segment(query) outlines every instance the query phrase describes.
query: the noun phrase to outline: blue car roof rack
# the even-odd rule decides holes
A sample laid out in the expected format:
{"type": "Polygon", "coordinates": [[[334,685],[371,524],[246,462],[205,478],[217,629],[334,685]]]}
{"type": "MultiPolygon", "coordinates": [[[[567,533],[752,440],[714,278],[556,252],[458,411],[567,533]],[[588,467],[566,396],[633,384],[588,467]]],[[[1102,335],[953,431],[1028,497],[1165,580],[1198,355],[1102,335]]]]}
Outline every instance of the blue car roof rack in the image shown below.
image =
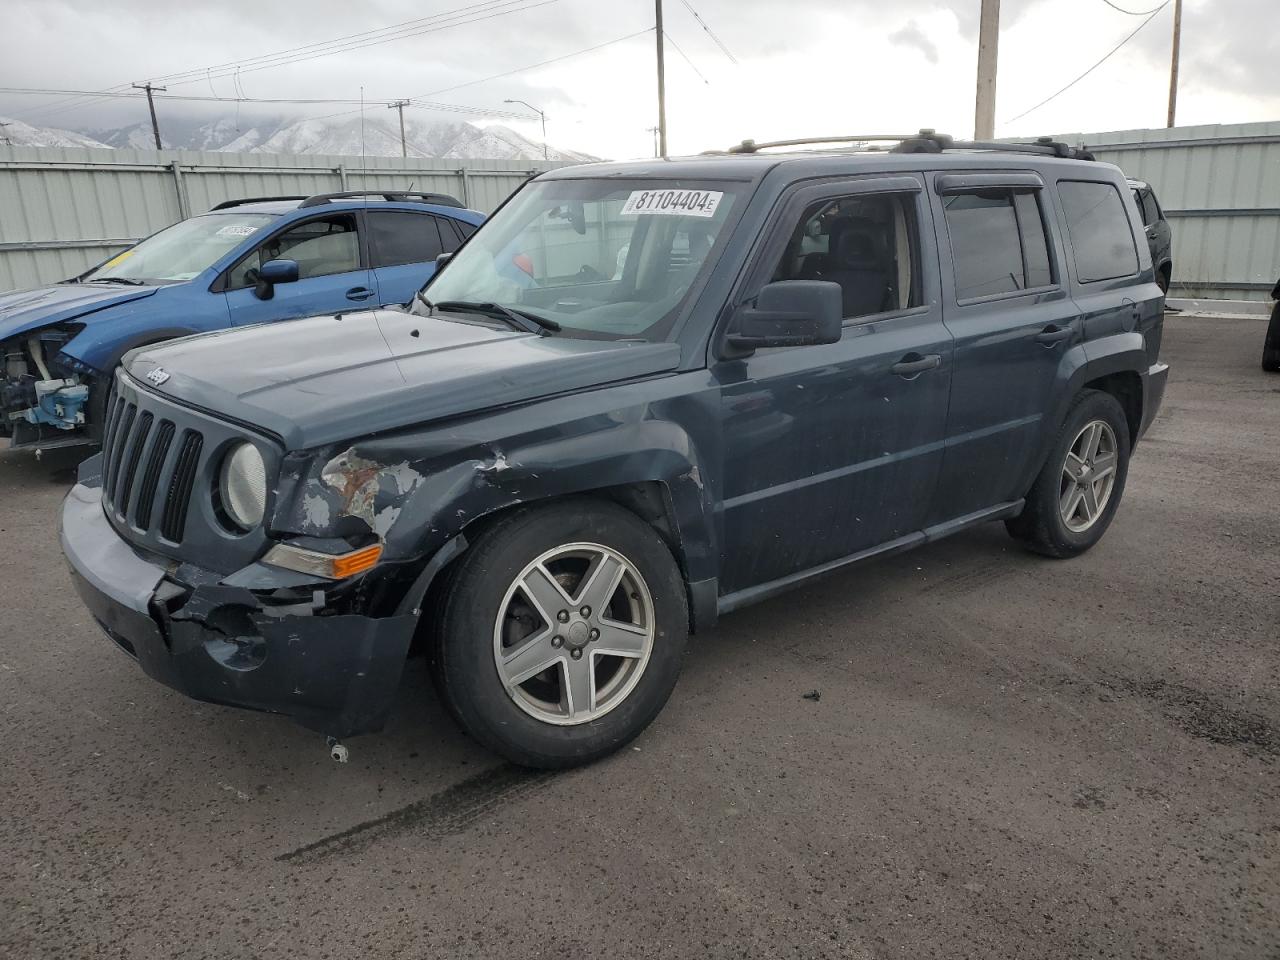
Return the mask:
{"type": "Polygon", "coordinates": [[[398,201],[421,202],[444,206],[463,208],[463,204],[455,198],[447,194],[409,191],[395,191],[365,190],[363,191],[349,191],[316,195],[305,199],[300,205],[299,209],[317,206],[336,200],[346,200],[370,197],[379,197],[387,201],[398,201]]]}

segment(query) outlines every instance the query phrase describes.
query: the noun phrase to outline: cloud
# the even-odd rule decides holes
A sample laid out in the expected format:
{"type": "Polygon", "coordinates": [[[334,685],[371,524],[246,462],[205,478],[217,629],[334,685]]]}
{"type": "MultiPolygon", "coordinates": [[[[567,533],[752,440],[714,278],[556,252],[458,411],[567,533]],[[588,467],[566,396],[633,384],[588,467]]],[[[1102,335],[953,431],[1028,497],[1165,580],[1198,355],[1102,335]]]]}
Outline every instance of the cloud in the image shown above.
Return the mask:
{"type": "Polygon", "coordinates": [[[896,45],[918,50],[930,64],[937,64],[939,60],[938,48],[929,38],[914,19],[908,21],[906,25],[889,35],[888,40],[896,45]]]}

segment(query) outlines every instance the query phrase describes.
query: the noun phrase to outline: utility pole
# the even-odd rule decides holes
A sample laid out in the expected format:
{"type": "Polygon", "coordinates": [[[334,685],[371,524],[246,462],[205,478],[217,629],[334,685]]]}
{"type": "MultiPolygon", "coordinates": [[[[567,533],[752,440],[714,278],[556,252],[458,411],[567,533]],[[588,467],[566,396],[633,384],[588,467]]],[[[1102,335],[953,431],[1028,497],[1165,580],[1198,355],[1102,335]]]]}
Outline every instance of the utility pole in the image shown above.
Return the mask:
{"type": "Polygon", "coordinates": [[[981,141],[994,139],[997,65],[999,30],[1000,0],[981,0],[981,6],[975,113],[975,139],[981,141]]]}
{"type": "Polygon", "coordinates": [[[410,101],[406,100],[399,100],[387,105],[389,109],[397,109],[399,113],[399,119],[400,135],[402,150],[402,158],[407,158],[407,144],[404,121],[404,107],[410,105],[410,101]]]}
{"type": "Polygon", "coordinates": [[[658,104],[658,123],[659,155],[663,158],[667,158],[667,134],[665,100],[664,34],[663,19],[663,0],[655,0],[655,25],[658,104]]]}
{"type": "Polygon", "coordinates": [[[145,90],[147,95],[154,138],[157,150],[163,150],[153,96],[153,91],[166,91],[167,87],[154,87],[149,80],[146,84],[132,84],[133,88],[145,90]]]}
{"type": "Polygon", "coordinates": [[[1172,129],[1175,125],[1180,51],[1180,38],[1182,11],[1182,0],[1175,0],[1172,52],[1167,122],[1167,127],[1172,129]]]}
{"type": "Polygon", "coordinates": [[[505,99],[504,104],[519,104],[525,106],[539,115],[541,121],[542,141],[544,157],[544,161],[549,159],[548,147],[546,129],[546,114],[540,109],[531,104],[526,101],[517,99],[505,99]]]}

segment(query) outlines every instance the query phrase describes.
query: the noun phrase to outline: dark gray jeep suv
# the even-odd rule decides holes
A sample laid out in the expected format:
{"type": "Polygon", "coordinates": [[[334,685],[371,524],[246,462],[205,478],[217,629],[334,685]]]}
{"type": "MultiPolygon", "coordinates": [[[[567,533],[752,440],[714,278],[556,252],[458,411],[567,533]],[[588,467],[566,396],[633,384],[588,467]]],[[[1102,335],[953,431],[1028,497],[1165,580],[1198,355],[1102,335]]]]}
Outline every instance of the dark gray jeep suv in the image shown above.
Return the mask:
{"type": "Polygon", "coordinates": [[[156,679],[201,700],[284,713],[334,739],[379,729],[388,713],[411,641],[420,638],[445,703],[475,739],[520,764],[558,768],[599,758],[630,741],[656,716],[674,687],[688,637],[729,612],[856,561],[999,519],[1028,547],[1056,558],[1077,556],[1101,538],[1120,504],[1131,452],[1160,406],[1168,369],[1159,360],[1163,303],[1132,192],[1116,167],[1077,158],[1067,146],[962,144],[926,133],[883,151],[776,154],[748,141],[732,155],[591,165],[548,172],[527,183],[464,244],[407,311],[365,310],[184,339],[132,352],[118,371],[103,453],[86,463],[63,508],[62,541],[81,597],[111,639],[156,679]]]}

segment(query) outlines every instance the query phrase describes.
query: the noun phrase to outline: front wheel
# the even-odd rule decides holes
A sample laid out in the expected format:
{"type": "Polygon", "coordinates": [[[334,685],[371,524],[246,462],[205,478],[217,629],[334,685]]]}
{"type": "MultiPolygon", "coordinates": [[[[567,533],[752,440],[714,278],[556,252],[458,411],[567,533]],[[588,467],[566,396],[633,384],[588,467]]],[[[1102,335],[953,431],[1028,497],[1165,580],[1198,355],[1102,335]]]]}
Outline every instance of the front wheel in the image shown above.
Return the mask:
{"type": "Polygon", "coordinates": [[[1126,481],[1131,442],[1125,413],[1114,397],[1101,391],[1085,390],[1073,402],[1046,463],[1027,495],[1023,513],[1005,523],[1009,532],[1031,550],[1057,558],[1073,557],[1092,547],[1103,536],[1118,507],[1126,481]]]}
{"type": "Polygon", "coordinates": [[[550,769],[587,763],[615,751],[636,737],[660,711],[675,685],[687,640],[688,616],[683,580],[668,548],[650,526],[625,509],[608,502],[583,499],[519,511],[493,525],[461,559],[445,588],[435,639],[435,679],[451,712],[477,741],[517,764],[550,769]]]}

